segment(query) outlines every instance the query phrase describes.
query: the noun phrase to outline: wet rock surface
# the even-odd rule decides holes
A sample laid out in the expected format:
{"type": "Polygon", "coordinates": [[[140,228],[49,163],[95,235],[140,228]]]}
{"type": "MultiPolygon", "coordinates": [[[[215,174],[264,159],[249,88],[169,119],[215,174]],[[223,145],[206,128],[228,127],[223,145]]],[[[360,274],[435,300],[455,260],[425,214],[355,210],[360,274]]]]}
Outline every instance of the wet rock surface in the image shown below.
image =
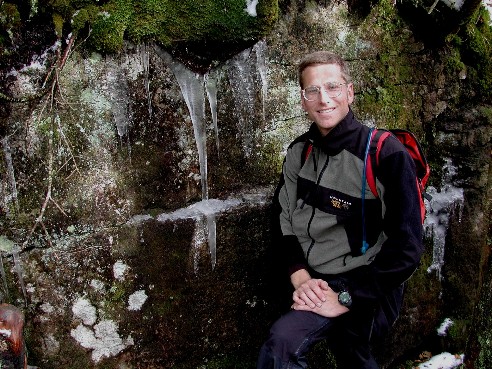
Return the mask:
{"type": "MultiPolygon", "coordinates": [[[[281,3],[281,18],[266,38],[205,71],[194,69],[160,46],[126,43],[121,53],[105,55],[87,51],[75,40],[70,49],[65,41],[53,49],[48,37],[45,55],[33,48],[37,63],[28,64],[31,58],[18,59],[25,69],[8,60],[17,73],[3,74],[2,85],[10,96],[38,96],[18,103],[4,98],[0,116],[2,131],[0,219],[4,298],[25,315],[24,332],[29,364],[41,368],[251,368],[272,321],[288,306],[290,290],[278,270],[276,251],[271,249],[270,204],[286,146],[309,126],[300,109],[296,70],[297,62],[305,52],[319,48],[333,49],[346,57],[354,74],[356,95],[354,110],[365,123],[389,128],[396,127],[412,129],[421,139],[432,166],[433,202],[429,203],[426,239],[427,251],[421,267],[409,282],[404,309],[390,337],[374,347],[384,368],[394,366],[412,350],[428,345],[462,353],[470,327],[469,320],[480,297],[481,270],[486,270],[489,214],[491,107],[476,79],[475,51],[466,48],[469,59],[460,57],[457,45],[431,46],[400,18],[398,8],[384,0],[370,9],[354,2],[281,3]],[[434,332],[447,316],[456,321],[455,332],[443,341],[434,332]],[[39,97],[44,77],[57,65],[61,66],[50,76],[48,93],[39,97]]],[[[324,347],[313,353],[313,362],[327,365],[324,347]]],[[[490,301],[482,295],[481,309],[486,309],[490,301]]]]}

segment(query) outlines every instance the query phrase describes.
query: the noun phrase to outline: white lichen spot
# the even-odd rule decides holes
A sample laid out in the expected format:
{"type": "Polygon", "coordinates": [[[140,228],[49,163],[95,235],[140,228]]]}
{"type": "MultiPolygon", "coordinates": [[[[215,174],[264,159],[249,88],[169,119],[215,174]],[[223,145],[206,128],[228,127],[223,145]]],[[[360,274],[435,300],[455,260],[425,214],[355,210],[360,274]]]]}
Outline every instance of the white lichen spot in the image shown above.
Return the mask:
{"type": "Polygon", "coordinates": [[[94,331],[81,324],[71,331],[71,336],[84,348],[93,350],[92,353],[92,360],[97,363],[103,358],[115,356],[129,346],[134,344],[131,337],[128,337],[125,341],[118,335],[118,326],[114,321],[108,320],[103,320],[94,326],[94,331]]]}
{"type": "Polygon", "coordinates": [[[79,298],[72,307],[72,312],[76,318],[81,319],[84,324],[89,326],[94,325],[97,319],[97,314],[96,309],[87,299],[83,298],[79,298]]]}
{"type": "Polygon", "coordinates": [[[123,281],[126,273],[129,267],[120,260],[118,260],[113,266],[113,274],[115,279],[119,281],[123,281]]]}
{"type": "Polygon", "coordinates": [[[49,314],[54,312],[54,308],[50,303],[44,302],[40,307],[41,310],[45,313],[49,314]]]}
{"type": "Polygon", "coordinates": [[[104,290],[104,283],[101,281],[96,279],[92,279],[90,283],[90,286],[95,290],[99,292],[103,292],[104,290]]]}
{"type": "Polygon", "coordinates": [[[43,338],[43,350],[50,355],[55,355],[59,353],[60,345],[59,341],[57,340],[53,334],[49,334],[43,338]]]}
{"type": "Polygon", "coordinates": [[[148,297],[145,291],[146,290],[139,290],[130,295],[128,301],[128,310],[133,311],[139,311],[147,299],[148,297]]]}
{"type": "Polygon", "coordinates": [[[2,235],[0,235],[0,251],[6,252],[7,253],[11,253],[15,246],[15,243],[6,237],[2,235]]]}

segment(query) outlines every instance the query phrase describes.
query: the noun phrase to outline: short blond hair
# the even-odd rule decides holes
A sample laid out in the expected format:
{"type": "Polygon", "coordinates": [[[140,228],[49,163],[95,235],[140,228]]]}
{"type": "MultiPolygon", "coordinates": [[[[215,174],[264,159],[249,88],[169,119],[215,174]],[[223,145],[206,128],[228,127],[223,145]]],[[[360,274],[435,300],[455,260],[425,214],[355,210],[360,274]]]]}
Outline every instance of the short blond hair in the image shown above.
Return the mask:
{"type": "Polygon", "coordinates": [[[350,74],[349,69],[345,61],[342,57],[337,54],[331,52],[325,51],[318,51],[306,55],[301,61],[298,68],[298,74],[299,82],[301,89],[304,88],[303,84],[302,75],[303,71],[307,68],[314,65],[335,64],[340,67],[342,73],[342,77],[346,83],[351,83],[352,80],[350,74]]]}

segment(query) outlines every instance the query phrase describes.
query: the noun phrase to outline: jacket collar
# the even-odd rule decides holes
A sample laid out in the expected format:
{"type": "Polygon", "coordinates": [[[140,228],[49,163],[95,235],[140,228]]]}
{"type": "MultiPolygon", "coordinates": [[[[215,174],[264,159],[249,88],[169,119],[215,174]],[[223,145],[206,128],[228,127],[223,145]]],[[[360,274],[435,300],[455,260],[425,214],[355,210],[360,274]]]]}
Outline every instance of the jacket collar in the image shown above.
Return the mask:
{"type": "Polygon", "coordinates": [[[362,125],[355,117],[351,108],[345,118],[330,131],[324,138],[314,122],[310,127],[309,132],[309,138],[313,141],[313,145],[319,148],[329,155],[335,155],[353,145],[354,138],[354,134],[361,131],[362,125]]]}

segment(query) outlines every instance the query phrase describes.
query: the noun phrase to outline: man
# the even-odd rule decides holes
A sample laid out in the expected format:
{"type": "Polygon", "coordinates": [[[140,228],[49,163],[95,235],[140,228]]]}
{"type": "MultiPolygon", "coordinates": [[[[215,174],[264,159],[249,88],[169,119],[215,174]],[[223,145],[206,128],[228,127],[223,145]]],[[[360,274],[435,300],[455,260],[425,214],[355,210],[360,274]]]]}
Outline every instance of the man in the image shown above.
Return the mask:
{"type": "Polygon", "coordinates": [[[327,339],[336,358],[338,369],[374,369],[379,367],[370,352],[369,344],[370,338],[385,333],[397,318],[403,297],[403,284],[418,267],[423,249],[419,195],[415,179],[415,164],[402,144],[394,136],[385,140],[379,155],[379,162],[376,168],[378,199],[367,188],[364,198],[364,218],[362,212],[362,182],[365,151],[370,129],[357,121],[350,107],[354,99],[354,89],[346,63],[338,55],[322,51],[307,55],[298,66],[302,108],[313,123],[308,131],[292,142],[287,151],[277,195],[280,214],[278,218],[281,232],[279,243],[279,257],[284,259],[294,291],[291,310],[276,321],[272,327],[268,339],[261,348],[257,369],[307,368],[306,354],[315,343],[327,339]],[[361,249],[363,238],[369,245],[367,251],[361,249]]]}

